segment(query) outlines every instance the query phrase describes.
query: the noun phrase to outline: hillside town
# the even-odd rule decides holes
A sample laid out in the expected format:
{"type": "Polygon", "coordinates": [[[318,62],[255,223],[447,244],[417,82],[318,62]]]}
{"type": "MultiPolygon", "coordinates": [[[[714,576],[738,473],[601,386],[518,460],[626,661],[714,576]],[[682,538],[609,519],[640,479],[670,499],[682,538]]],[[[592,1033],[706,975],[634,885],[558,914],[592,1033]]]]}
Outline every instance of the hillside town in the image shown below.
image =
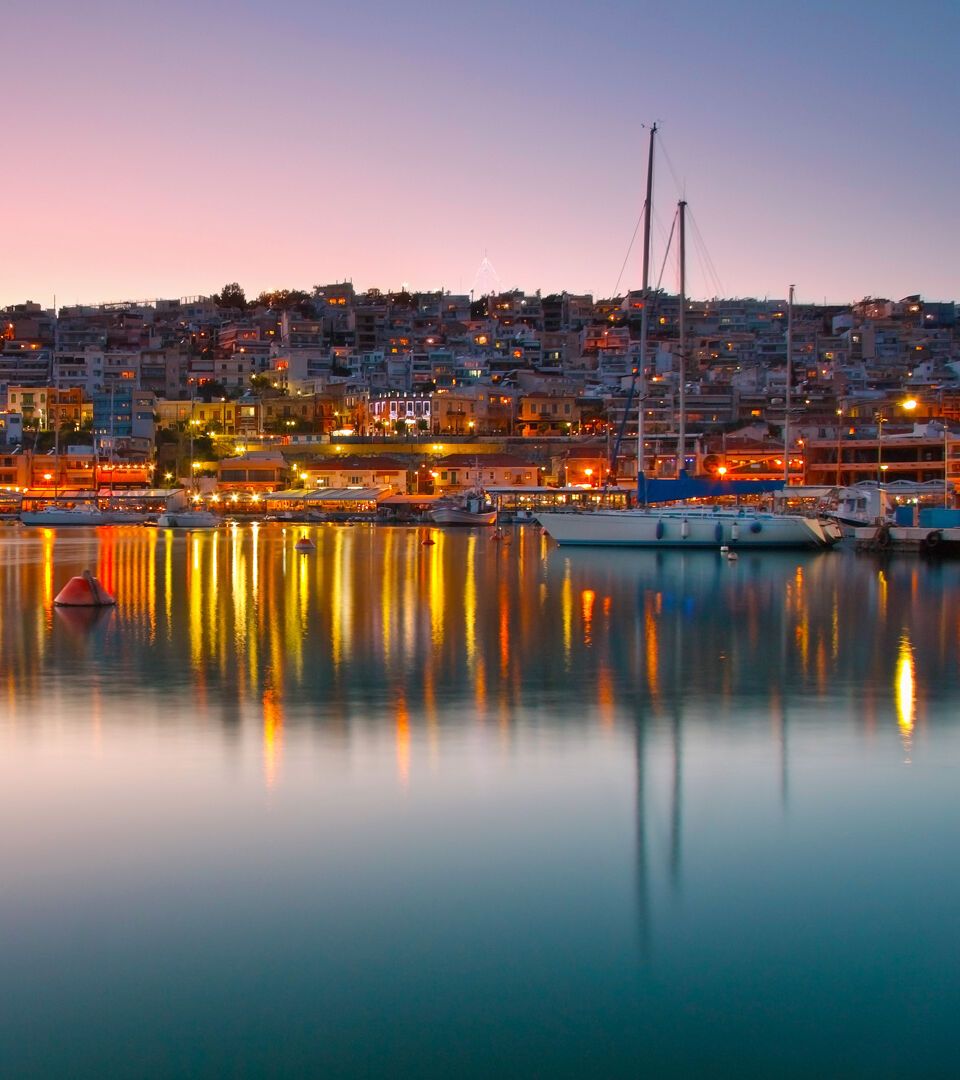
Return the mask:
{"type": "Polygon", "coordinates": [[[79,492],[193,492],[195,498],[253,512],[305,492],[364,492],[371,505],[392,497],[414,501],[479,487],[527,488],[562,487],[628,492],[637,485],[638,409],[644,415],[644,471],[649,476],[704,475],[788,479],[796,484],[841,486],[863,480],[960,483],[960,342],[955,303],[912,296],[895,300],[869,297],[848,306],[802,304],[770,299],[686,300],[682,344],[680,297],[657,291],[649,298],[647,352],[640,356],[644,298],[640,291],[598,300],[588,295],[505,292],[478,297],[447,292],[359,292],[348,281],[301,290],[282,289],[249,300],[235,282],[211,296],[47,308],[29,301],[5,307],[0,322],[0,495],[39,502],[79,492]],[[679,463],[678,434],[682,394],[687,436],[679,463]],[[791,379],[788,393],[788,321],[791,379]]]}

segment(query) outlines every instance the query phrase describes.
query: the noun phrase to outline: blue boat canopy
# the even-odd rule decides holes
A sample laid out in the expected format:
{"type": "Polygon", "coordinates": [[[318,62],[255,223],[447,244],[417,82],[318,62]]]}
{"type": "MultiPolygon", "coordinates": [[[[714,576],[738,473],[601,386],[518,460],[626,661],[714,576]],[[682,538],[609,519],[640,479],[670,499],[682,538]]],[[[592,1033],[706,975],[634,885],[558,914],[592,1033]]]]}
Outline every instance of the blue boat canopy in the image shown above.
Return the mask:
{"type": "Polygon", "coordinates": [[[781,490],[786,486],[783,480],[770,481],[758,480],[723,480],[701,477],[681,477],[677,479],[651,479],[641,476],[638,485],[638,504],[643,505],[653,503],[672,502],[700,498],[758,495],[781,490]]]}

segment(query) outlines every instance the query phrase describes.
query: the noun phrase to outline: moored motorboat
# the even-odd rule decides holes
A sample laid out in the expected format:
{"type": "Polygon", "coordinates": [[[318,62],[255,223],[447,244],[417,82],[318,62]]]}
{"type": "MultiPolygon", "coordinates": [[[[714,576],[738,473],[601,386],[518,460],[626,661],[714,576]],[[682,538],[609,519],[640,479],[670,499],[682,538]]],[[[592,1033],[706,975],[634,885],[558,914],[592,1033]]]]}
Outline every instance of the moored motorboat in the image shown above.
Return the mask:
{"type": "Polygon", "coordinates": [[[437,525],[472,526],[493,526],[497,519],[497,509],[487,494],[481,493],[467,496],[462,502],[435,505],[429,512],[430,519],[437,525]]]}
{"type": "Polygon", "coordinates": [[[179,529],[204,529],[217,527],[221,519],[208,511],[186,510],[184,511],[167,511],[159,516],[157,523],[158,528],[179,529]]]}

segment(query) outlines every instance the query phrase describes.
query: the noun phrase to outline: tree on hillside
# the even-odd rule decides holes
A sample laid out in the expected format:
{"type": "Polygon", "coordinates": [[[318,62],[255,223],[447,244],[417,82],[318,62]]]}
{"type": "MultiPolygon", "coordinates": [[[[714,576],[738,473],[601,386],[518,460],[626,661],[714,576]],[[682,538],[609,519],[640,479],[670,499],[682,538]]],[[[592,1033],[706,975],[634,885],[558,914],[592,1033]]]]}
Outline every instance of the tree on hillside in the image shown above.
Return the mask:
{"type": "Polygon", "coordinates": [[[225,308],[236,308],[243,310],[247,307],[247,302],[244,290],[236,281],[225,285],[219,294],[214,294],[213,298],[218,307],[225,308]]]}
{"type": "Polygon", "coordinates": [[[256,299],[256,304],[278,311],[297,311],[301,314],[308,316],[312,314],[313,310],[310,294],[302,290],[285,288],[262,292],[256,299]]]}

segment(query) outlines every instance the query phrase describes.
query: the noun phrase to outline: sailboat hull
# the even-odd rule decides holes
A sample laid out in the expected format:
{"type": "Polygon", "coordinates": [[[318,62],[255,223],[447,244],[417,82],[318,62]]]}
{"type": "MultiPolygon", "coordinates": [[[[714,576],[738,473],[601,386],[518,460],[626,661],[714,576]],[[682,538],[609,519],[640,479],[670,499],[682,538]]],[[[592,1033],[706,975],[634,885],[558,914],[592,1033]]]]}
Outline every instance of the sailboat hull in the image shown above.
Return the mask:
{"type": "Polygon", "coordinates": [[[779,515],[761,512],[665,508],[661,510],[616,510],[610,511],[541,513],[537,516],[540,524],[557,543],[565,545],[676,548],[717,548],[724,545],[739,549],[827,549],[841,539],[839,530],[834,524],[795,515],[779,515]]]}

